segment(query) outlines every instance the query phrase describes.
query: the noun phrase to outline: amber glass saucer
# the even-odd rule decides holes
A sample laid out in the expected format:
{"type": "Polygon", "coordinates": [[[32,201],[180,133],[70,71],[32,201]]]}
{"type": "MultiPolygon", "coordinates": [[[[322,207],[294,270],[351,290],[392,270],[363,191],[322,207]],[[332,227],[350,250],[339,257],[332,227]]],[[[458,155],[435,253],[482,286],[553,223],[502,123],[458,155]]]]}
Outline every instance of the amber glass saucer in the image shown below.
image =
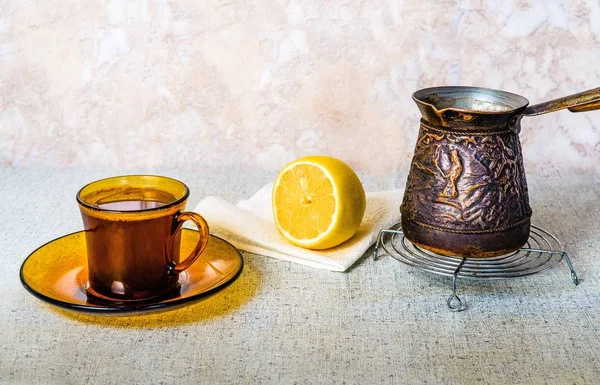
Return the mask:
{"type": "MultiPolygon", "coordinates": [[[[88,278],[85,233],[80,231],[56,239],[40,247],[28,256],[21,266],[20,275],[21,280],[26,289],[35,296],[51,304],[74,310],[93,312],[138,312],[180,305],[206,297],[224,288],[239,276],[243,267],[243,260],[239,251],[227,241],[212,235],[205,250],[195,263],[181,274],[179,279],[180,287],[164,296],[143,301],[125,302],[115,302],[97,299],[86,292],[88,278]]],[[[198,240],[198,231],[183,228],[181,240],[181,255],[187,255],[192,251],[198,240]]]]}

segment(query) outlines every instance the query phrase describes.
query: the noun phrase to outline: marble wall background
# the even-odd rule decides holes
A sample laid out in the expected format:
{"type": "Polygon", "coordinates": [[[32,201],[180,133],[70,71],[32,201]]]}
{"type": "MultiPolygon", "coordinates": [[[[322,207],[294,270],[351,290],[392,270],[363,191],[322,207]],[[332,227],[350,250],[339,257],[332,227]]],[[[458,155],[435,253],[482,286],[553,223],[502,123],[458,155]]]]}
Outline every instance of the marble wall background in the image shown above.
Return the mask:
{"type": "MultiPolygon", "coordinates": [[[[387,174],[407,170],[417,134],[419,114],[411,99],[412,91],[434,85],[476,85],[513,91],[537,102],[600,86],[600,0],[510,0],[466,1],[378,0],[362,1],[190,0],[66,1],[0,0],[0,164],[20,166],[88,166],[120,169],[226,167],[278,169],[288,161],[305,154],[324,153],[344,159],[358,170],[387,174]]],[[[522,136],[527,172],[559,173],[570,172],[597,173],[600,165],[600,112],[576,114],[564,112],[524,119],[522,136]]]]}

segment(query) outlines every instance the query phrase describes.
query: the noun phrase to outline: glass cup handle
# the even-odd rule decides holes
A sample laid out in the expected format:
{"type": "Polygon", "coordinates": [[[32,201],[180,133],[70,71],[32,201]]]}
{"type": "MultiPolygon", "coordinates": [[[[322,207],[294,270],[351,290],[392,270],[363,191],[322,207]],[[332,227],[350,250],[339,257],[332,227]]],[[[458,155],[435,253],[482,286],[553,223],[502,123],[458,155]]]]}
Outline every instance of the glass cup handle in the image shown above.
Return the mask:
{"type": "Polygon", "coordinates": [[[177,264],[173,262],[169,263],[167,267],[167,274],[179,273],[191,266],[201,254],[207,246],[210,234],[208,225],[202,216],[196,213],[186,211],[178,214],[174,219],[176,227],[175,228],[175,232],[180,231],[183,224],[190,219],[197,227],[200,234],[200,238],[196,246],[187,258],[177,264]]]}

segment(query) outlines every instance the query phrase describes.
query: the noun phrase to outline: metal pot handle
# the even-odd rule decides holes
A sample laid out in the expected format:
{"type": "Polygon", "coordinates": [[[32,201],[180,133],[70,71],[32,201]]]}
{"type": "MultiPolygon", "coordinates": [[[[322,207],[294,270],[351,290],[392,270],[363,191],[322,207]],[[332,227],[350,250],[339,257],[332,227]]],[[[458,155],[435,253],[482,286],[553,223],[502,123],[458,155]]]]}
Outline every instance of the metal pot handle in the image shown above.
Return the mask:
{"type": "Polygon", "coordinates": [[[524,116],[534,116],[564,109],[568,109],[572,112],[582,112],[600,109],[600,87],[579,93],[535,105],[528,106],[523,113],[524,116]]]}

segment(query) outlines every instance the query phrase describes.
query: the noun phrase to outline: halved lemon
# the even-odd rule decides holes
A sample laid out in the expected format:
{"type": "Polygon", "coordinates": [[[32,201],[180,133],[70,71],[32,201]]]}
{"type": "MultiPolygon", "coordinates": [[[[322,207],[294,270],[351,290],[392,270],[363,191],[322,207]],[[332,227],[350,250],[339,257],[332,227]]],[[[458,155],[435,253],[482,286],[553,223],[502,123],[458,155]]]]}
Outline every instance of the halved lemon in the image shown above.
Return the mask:
{"type": "Polygon", "coordinates": [[[339,245],[353,236],[358,230],[366,208],[366,199],[364,189],[360,180],[352,168],[341,160],[326,156],[307,156],[291,162],[280,171],[273,186],[272,203],[275,223],[280,233],[292,243],[298,246],[311,249],[326,249],[339,245]]]}

